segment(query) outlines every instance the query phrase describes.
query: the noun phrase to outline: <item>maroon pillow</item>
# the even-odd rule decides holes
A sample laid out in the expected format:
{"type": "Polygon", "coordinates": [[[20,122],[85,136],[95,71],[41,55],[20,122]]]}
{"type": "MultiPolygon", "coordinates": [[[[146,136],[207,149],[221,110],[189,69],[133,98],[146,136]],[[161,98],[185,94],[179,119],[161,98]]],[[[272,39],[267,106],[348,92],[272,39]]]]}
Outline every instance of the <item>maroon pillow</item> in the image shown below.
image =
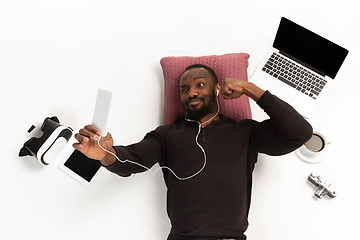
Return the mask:
{"type": "MultiPolygon", "coordinates": [[[[249,54],[243,53],[230,53],[232,54],[191,57],[186,56],[182,57],[166,57],[161,59],[160,63],[162,67],[164,77],[165,85],[164,113],[163,118],[163,124],[168,124],[184,116],[185,116],[185,111],[181,103],[179,85],[179,78],[187,66],[194,64],[202,64],[211,67],[217,75],[220,84],[222,83],[225,77],[228,77],[245,81],[248,81],[248,76],[247,71],[249,54]]],[[[222,99],[224,98],[219,96],[220,113],[237,121],[244,119],[251,119],[252,117],[250,107],[249,98],[245,95],[237,99],[229,100],[222,99]]]]}

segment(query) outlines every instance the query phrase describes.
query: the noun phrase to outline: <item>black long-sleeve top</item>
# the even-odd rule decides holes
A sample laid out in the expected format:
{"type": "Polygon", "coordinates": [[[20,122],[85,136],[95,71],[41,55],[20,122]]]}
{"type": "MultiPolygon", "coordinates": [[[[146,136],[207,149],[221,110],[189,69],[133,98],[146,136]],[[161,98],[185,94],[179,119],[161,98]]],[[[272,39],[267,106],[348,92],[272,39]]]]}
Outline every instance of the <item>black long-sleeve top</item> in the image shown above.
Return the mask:
{"type": "MultiPolygon", "coordinates": [[[[222,115],[220,120],[213,121],[199,132],[198,143],[204,148],[204,153],[197,144],[195,140],[199,130],[199,124],[180,119],[168,125],[161,126],[148,133],[143,140],[138,143],[128,146],[115,146],[118,158],[135,161],[149,168],[157,163],[170,168],[180,177],[188,177],[198,172],[204,164],[206,154],[206,164],[203,170],[197,175],[187,180],[182,181],[178,179],[167,169],[163,169],[164,178],[167,188],[167,210],[172,226],[168,239],[173,240],[188,239],[199,240],[223,238],[236,239],[246,239],[244,233],[248,226],[248,216],[251,198],[252,174],[258,153],[264,153],[270,155],[280,155],[288,153],[298,148],[311,137],[312,127],[289,105],[266,91],[257,103],[268,115],[270,119],[260,122],[248,119],[237,122],[222,115]]],[[[106,168],[110,171],[125,177],[135,173],[142,172],[147,169],[134,164],[117,161],[112,165],[106,168]]]]}

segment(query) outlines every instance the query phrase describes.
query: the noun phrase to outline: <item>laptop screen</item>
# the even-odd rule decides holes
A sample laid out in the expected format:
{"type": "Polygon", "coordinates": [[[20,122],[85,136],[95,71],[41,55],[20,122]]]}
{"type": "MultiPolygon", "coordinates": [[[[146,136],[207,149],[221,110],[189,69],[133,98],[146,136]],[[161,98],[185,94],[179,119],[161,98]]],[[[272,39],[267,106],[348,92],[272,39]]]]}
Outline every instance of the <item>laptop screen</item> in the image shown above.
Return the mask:
{"type": "Polygon", "coordinates": [[[348,50],[318,35],[283,17],[281,20],[273,46],[273,47],[277,49],[283,54],[313,70],[324,76],[326,75],[334,79],[348,53],[348,50]]]}

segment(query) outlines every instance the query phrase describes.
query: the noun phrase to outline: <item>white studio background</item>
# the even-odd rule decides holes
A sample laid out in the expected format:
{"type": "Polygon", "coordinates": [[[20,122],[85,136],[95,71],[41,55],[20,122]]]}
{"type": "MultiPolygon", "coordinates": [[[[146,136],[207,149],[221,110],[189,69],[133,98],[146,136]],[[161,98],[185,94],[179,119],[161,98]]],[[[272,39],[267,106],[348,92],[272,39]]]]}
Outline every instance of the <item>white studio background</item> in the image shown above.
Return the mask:
{"type": "MultiPolygon", "coordinates": [[[[61,155],[50,165],[44,168],[32,157],[18,158],[18,152],[27,139],[26,132],[31,125],[55,114],[63,125],[69,125],[76,131],[91,121],[98,87],[110,90],[114,93],[108,129],[114,137],[117,144],[129,144],[139,141],[146,133],[161,124],[163,101],[163,79],[159,59],[168,56],[195,56],[241,52],[250,53],[249,78],[272,43],[280,18],[284,16],[347,48],[350,52],[337,77],[336,82],[324,98],[310,122],[333,136],[332,155],[320,164],[309,164],[297,159],[293,153],[277,158],[261,155],[254,173],[253,200],[249,217],[250,225],[247,234],[250,240],[273,239],[350,239],[355,233],[359,223],[357,217],[360,213],[356,194],[359,164],[357,152],[359,131],[357,126],[359,97],[359,81],[357,76],[360,36],[358,26],[360,22],[358,1],[288,1],[282,0],[264,1],[173,1],[157,0],[153,1],[77,0],[48,1],[40,0],[0,0],[0,70],[1,92],[0,96],[2,136],[0,140],[0,191],[0,240],[25,239],[146,239],[153,240],[166,239],[171,225],[166,214],[166,190],[161,174],[144,173],[128,178],[121,178],[103,170],[87,189],[57,168],[65,155],[61,155]],[[321,172],[339,185],[339,197],[316,200],[311,196],[316,189],[305,180],[311,171],[321,172]]],[[[262,120],[267,116],[252,102],[253,119],[262,120]]],[[[65,151],[72,151],[69,143],[65,151]]]]}

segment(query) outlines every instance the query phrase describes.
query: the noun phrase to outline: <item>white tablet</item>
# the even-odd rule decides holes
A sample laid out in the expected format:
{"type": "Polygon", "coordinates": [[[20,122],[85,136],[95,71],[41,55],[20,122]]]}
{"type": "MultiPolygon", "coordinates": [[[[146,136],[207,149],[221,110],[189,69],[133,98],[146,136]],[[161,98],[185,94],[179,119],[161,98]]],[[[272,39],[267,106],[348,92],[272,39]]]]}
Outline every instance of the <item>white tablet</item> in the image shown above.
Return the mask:
{"type": "Polygon", "coordinates": [[[89,158],[83,154],[79,151],[74,149],[71,153],[71,154],[59,167],[60,169],[76,180],[83,185],[87,187],[89,186],[91,182],[98,174],[101,167],[101,165],[95,160],[89,158]]]}
{"type": "MultiPolygon", "coordinates": [[[[73,150],[73,151],[66,161],[61,164],[59,168],[79,182],[85,186],[88,186],[98,173],[101,166],[97,161],[89,158],[77,150],[73,150]]],[[[92,125],[101,131],[103,137],[107,135],[106,127],[108,120],[110,108],[112,97],[112,92],[103,89],[99,89],[95,106],[92,125]]]]}
{"type": "Polygon", "coordinates": [[[94,111],[92,125],[101,131],[103,137],[107,135],[107,128],[106,130],[109,115],[111,102],[112,98],[112,92],[103,89],[99,89],[98,91],[97,98],[94,111]]]}

